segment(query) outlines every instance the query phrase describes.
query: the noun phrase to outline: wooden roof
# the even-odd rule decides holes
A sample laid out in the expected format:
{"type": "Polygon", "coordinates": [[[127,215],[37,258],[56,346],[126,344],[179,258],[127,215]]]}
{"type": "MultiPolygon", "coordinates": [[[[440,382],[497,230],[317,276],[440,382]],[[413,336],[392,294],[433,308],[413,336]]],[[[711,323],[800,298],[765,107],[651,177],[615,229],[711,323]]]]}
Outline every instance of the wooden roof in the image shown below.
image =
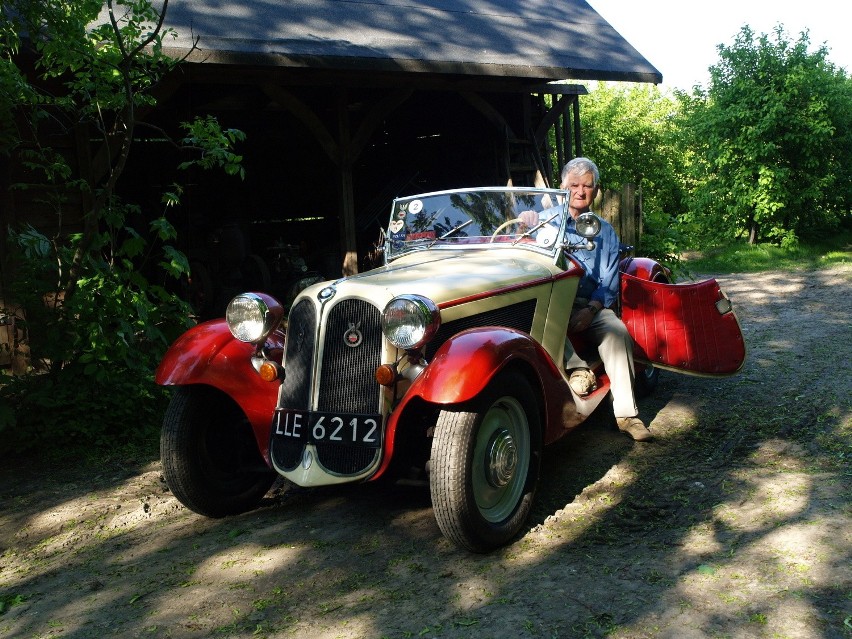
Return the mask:
{"type": "Polygon", "coordinates": [[[189,54],[188,61],[241,66],[265,66],[352,71],[445,74],[513,78],[533,81],[572,80],[606,80],[660,83],[663,76],[584,0],[327,0],[172,0],[168,6],[166,24],[176,30],[179,37],[166,43],[169,54],[179,58],[189,54]],[[189,53],[196,36],[199,48],[189,53]]]}

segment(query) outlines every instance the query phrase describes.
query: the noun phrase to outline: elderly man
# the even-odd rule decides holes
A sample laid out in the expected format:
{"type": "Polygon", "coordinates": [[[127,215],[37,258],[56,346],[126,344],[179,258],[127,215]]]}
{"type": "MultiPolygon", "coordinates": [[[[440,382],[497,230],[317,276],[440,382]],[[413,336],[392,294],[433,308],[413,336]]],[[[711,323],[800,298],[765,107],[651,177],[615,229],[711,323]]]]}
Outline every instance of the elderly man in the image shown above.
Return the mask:
{"type": "MultiPolygon", "coordinates": [[[[580,282],[575,302],[568,325],[569,332],[584,332],[596,346],[606,372],[610,380],[614,414],[619,430],[638,441],[649,441],[652,437],[651,432],[637,416],[638,412],[634,394],[634,369],[632,340],[624,324],[612,309],[616,303],[619,292],[619,265],[620,243],[615,230],[607,221],[601,220],[602,228],[592,251],[577,251],[574,256],[583,266],[585,273],[580,282]]],[[[584,240],[576,233],[574,221],[581,213],[589,211],[598,190],[599,174],[597,166],[587,158],[575,158],[566,164],[561,175],[561,188],[570,192],[568,209],[572,219],[568,221],[565,240],[574,243],[584,240]]],[[[588,365],[574,350],[570,342],[566,340],[565,367],[569,375],[569,383],[573,391],[582,397],[596,389],[595,378],[588,365]]],[[[538,223],[538,215],[530,210],[521,216],[525,223],[531,227],[538,223]]]]}

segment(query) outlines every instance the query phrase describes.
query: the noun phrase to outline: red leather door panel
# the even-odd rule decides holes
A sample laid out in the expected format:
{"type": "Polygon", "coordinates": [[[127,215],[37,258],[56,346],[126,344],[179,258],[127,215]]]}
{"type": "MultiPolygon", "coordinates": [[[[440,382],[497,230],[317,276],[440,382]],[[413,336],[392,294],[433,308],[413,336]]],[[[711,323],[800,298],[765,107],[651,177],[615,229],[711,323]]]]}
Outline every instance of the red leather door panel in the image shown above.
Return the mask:
{"type": "Polygon", "coordinates": [[[634,355],[638,360],[650,363],[656,366],[699,375],[720,376],[731,375],[739,371],[744,362],[746,349],[740,326],[729,302],[714,279],[688,284],[664,284],[640,279],[627,274],[621,274],[622,318],[635,342],[634,355]]]}

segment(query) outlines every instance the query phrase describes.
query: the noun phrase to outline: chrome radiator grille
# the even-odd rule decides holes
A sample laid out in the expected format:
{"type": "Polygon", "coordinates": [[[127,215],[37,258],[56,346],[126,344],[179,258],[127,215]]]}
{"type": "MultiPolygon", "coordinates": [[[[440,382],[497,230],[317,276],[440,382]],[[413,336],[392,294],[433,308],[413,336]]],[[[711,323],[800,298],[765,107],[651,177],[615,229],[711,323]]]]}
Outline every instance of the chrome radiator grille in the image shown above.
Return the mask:
{"type": "MultiPolygon", "coordinates": [[[[316,410],[323,412],[369,414],[378,412],[380,388],[375,379],[375,370],[381,362],[382,336],[379,309],[364,300],[344,299],[332,307],[325,321],[325,334],[319,371],[319,390],[316,410]]],[[[291,310],[286,343],[286,378],[282,386],[280,407],[308,409],[311,394],[312,365],[317,331],[317,320],[314,307],[309,301],[302,301],[291,310]]],[[[381,453],[381,449],[331,444],[317,444],[318,462],[330,472],[340,475],[358,475],[375,462],[381,453]]],[[[303,445],[296,440],[272,439],[271,453],[278,467],[287,470],[293,470],[301,460],[303,445]]]]}
{"type": "Polygon", "coordinates": [[[326,324],[326,331],[321,369],[322,373],[317,410],[353,413],[378,413],[379,385],[375,378],[375,370],[381,362],[382,335],[379,309],[367,302],[356,299],[348,299],[340,302],[331,309],[326,324]],[[360,332],[363,340],[358,346],[350,346],[345,338],[348,332],[353,328],[360,332]]]}

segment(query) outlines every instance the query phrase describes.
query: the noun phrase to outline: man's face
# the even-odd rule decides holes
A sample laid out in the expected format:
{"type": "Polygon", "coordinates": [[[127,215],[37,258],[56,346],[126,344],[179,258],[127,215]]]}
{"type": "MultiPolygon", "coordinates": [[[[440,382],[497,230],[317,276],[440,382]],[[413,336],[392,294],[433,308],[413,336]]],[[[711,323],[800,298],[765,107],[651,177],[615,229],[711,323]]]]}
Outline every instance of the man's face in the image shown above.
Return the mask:
{"type": "Polygon", "coordinates": [[[565,180],[561,183],[561,188],[570,191],[570,199],[569,208],[574,218],[581,213],[589,210],[596,194],[597,189],[594,183],[594,175],[590,172],[580,175],[574,172],[567,174],[565,180]]]}

